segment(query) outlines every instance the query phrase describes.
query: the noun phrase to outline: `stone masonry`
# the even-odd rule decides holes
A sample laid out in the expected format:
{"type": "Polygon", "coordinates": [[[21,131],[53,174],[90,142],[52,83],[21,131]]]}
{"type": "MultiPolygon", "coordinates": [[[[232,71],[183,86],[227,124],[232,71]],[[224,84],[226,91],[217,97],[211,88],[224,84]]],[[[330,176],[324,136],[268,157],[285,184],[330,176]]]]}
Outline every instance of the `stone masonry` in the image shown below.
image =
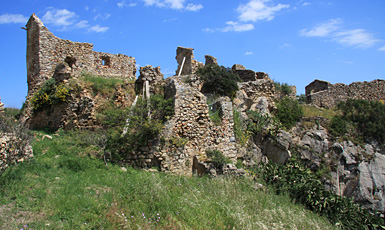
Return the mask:
{"type": "Polygon", "coordinates": [[[140,93],[143,89],[145,82],[148,81],[149,83],[150,95],[156,94],[160,94],[161,89],[164,75],[161,73],[161,69],[159,66],[154,68],[150,65],[148,65],[144,67],[140,67],[140,74],[138,78],[135,82],[136,91],[140,93]]]}
{"type": "Polygon", "coordinates": [[[182,66],[183,61],[185,58],[185,60],[182,71],[181,70],[181,75],[191,74],[196,72],[198,68],[203,66],[203,63],[201,63],[194,59],[193,50],[194,49],[190,48],[178,47],[176,53],[176,59],[178,64],[178,68],[176,72],[176,75],[178,75],[182,66]]]}
{"type": "Polygon", "coordinates": [[[28,93],[28,97],[32,95],[38,87],[53,75],[56,65],[62,62],[66,62],[71,67],[73,76],[77,76],[84,72],[86,72],[101,76],[125,79],[135,79],[136,65],[135,59],[122,54],[112,54],[93,51],[93,44],[74,42],[67,40],[61,39],[52,34],[44,25],[42,21],[33,13],[26,26],[27,30],[27,71],[28,93]]]}
{"type": "Polygon", "coordinates": [[[307,103],[317,106],[327,108],[333,107],[337,105],[340,101],[345,101],[349,98],[355,99],[374,100],[374,101],[385,100],[385,80],[378,79],[370,82],[354,82],[349,85],[341,84],[343,83],[332,84],[326,81],[316,80],[309,84],[306,88],[306,93],[307,103]]]}
{"type": "Polygon", "coordinates": [[[26,144],[23,142],[21,142],[20,138],[13,133],[4,133],[0,131],[0,175],[5,169],[9,167],[10,164],[14,164],[25,161],[33,157],[33,150],[31,145],[30,144],[26,144]]]}

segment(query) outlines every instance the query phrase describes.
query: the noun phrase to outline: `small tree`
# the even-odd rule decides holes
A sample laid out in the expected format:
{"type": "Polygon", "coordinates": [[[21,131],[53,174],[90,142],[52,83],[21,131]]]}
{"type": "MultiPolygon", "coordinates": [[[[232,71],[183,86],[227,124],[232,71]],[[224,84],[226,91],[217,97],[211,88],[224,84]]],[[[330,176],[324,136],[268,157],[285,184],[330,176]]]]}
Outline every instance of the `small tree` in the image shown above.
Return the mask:
{"type": "Polygon", "coordinates": [[[303,114],[303,110],[301,106],[299,105],[298,101],[287,97],[285,97],[278,103],[277,104],[277,109],[276,116],[284,127],[287,129],[290,129],[297,122],[302,118],[303,114]]]}
{"type": "Polygon", "coordinates": [[[204,83],[203,90],[209,92],[223,96],[228,96],[232,98],[234,97],[236,92],[238,88],[237,82],[239,79],[238,75],[234,74],[231,69],[223,66],[213,65],[207,65],[202,68],[199,68],[197,72],[196,72],[199,77],[204,83]]]}

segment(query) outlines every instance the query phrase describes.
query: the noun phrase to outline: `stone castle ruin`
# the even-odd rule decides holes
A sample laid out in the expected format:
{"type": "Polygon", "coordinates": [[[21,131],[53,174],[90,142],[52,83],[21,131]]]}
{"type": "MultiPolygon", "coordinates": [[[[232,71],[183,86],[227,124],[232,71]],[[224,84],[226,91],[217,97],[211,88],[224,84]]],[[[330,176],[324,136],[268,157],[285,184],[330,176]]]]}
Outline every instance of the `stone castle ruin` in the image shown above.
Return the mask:
{"type": "Polygon", "coordinates": [[[117,78],[134,80],[136,71],[136,62],[134,58],[121,54],[112,54],[93,51],[93,44],[74,42],[58,38],[49,31],[34,13],[30,18],[26,26],[27,34],[27,69],[28,97],[46,80],[52,77],[56,67],[60,63],[66,63],[70,67],[72,76],[78,76],[85,72],[110,78],[117,78]]]}
{"type": "MultiPolygon", "coordinates": [[[[154,68],[150,66],[142,67],[136,85],[141,90],[137,91],[153,94],[162,85],[166,97],[174,99],[175,114],[166,123],[160,138],[166,141],[162,145],[159,140],[150,141],[147,146],[143,146],[138,150],[127,156],[127,163],[133,166],[145,168],[157,167],[162,171],[167,171],[180,174],[191,174],[195,169],[199,173],[208,172],[216,174],[214,169],[204,163],[207,159],[205,149],[218,149],[234,163],[239,159],[248,159],[246,148],[241,146],[235,141],[234,126],[234,116],[233,111],[239,107],[244,112],[251,107],[257,110],[256,97],[250,96],[242,89],[258,91],[257,95],[274,96],[274,85],[267,75],[259,73],[265,77],[258,80],[258,74],[242,67],[238,70],[241,74],[246,71],[253,76],[240,84],[240,96],[234,103],[227,97],[212,98],[212,95],[201,92],[203,84],[195,73],[198,68],[205,65],[195,60],[192,48],[177,47],[176,55],[178,67],[175,75],[164,80],[159,67],[154,68]],[[216,125],[211,121],[209,112],[214,109],[220,114],[221,125],[216,125]],[[266,83],[270,83],[266,87],[261,86],[266,83]],[[145,89],[145,85],[149,85],[149,90],[145,89]],[[213,101],[208,104],[208,97],[213,101]]],[[[206,55],[206,64],[218,64],[216,58],[206,55]]],[[[258,147],[254,146],[255,157],[262,157],[262,152],[258,147]]]]}
{"type": "Polygon", "coordinates": [[[336,106],[340,101],[345,101],[349,98],[356,99],[362,99],[370,101],[374,101],[385,100],[385,80],[376,79],[370,82],[354,82],[349,85],[341,84],[343,83],[332,84],[326,81],[316,80],[309,84],[305,89],[306,93],[306,97],[307,103],[317,106],[326,108],[330,108],[336,106]]]}
{"type": "MultiPolygon", "coordinates": [[[[226,165],[222,170],[234,175],[241,175],[246,172],[233,166],[238,161],[250,166],[269,161],[285,164],[291,156],[290,148],[302,146],[299,150],[301,158],[316,168],[323,163],[318,156],[338,157],[338,171],[331,173],[331,178],[327,184],[334,193],[355,197],[368,203],[367,207],[385,211],[383,179],[370,179],[377,175],[385,175],[385,158],[381,148],[374,143],[366,144],[364,149],[350,142],[340,144],[331,142],[327,130],[320,125],[305,129],[299,124],[288,132],[280,130],[274,135],[255,135],[248,139],[246,144],[241,145],[235,134],[235,123],[248,119],[247,111],[255,111],[269,116],[276,107],[274,102],[284,96],[281,92],[276,91],[274,81],[270,79],[267,73],[250,70],[239,64],[232,65],[232,71],[238,75],[241,81],[237,83],[239,88],[234,98],[216,96],[203,90],[203,83],[195,72],[201,67],[208,65],[218,65],[217,59],[209,55],[205,56],[205,65],[195,60],[192,48],[177,47],[176,54],[177,68],[175,76],[164,79],[160,67],[145,66],[140,68],[140,76],[135,81],[135,59],[121,54],[116,55],[93,51],[93,44],[74,42],[57,38],[46,28],[37,16],[33,14],[27,23],[27,34],[28,102],[47,79],[54,78],[58,82],[68,84],[74,79],[78,91],[70,95],[68,101],[54,106],[48,110],[34,111],[27,107],[26,120],[31,128],[96,129],[100,128],[96,118],[97,108],[103,108],[103,103],[107,101],[103,96],[93,95],[90,89],[81,84],[79,77],[84,72],[107,78],[117,78],[125,80],[134,80],[136,84],[126,81],[114,89],[114,97],[108,99],[118,106],[125,107],[131,106],[140,97],[149,101],[151,95],[160,94],[173,99],[174,113],[165,123],[160,135],[134,150],[126,153],[124,159],[120,163],[140,168],[155,168],[160,171],[186,175],[207,173],[214,175],[218,172],[207,157],[206,150],[219,150],[234,163],[226,165]],[[356,160],[365,153],[369,154],[374,160],[356,160]],[[212,113],[218,113],[221,121],[214,123],[211,119],[212,113]]],[[[306,87],[307,103],[321,107],[334,107],[338,102],[352,98],[359,98],[367,100],[385,100],[385,80],[377,80],[366,82],[356,82],[349,85],[339,84],[331,84],[325,81],[316,80],[306,87]]],[[[290,97],[295,98],[296,90],[294,86],[290,97]]]]}
{"type": "MultiPolygon", "coordinates": [[[[43,84],[47,80],[51,78],[55,78],[57,82],[68,82],[69,79],[78,77],[85,73],[105,78],[116,78],[128,81],[134,81],[136,77],[136,62],[135,58],[120,54],[112,54],[93,51],[93,44],[74,42],[58,38],[49,31],[35,14],[32,14],[26,25],[27,35],[27,77],[28,89],[27,102],[31,100],[34,94],[43,84]]],[[[24,117],[21,119],[28,124],[31,128],[47,128],[72,127],[95,128],[95,105],[94,101],[87,91],[82,91],[80,97],[74,98],[68,103],[52,109],[49,111],[43,111],[33,114],[31,103],[27,103],[24,112],[24,117]]]]}

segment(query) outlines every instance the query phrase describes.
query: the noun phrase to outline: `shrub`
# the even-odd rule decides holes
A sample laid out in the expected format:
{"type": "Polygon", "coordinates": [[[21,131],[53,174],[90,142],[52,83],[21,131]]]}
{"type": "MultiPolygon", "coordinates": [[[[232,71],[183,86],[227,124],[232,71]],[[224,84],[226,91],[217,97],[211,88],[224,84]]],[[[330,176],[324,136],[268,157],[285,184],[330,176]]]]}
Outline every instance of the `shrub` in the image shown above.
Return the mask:
{"type": "Polygon", "coordinates": [[[297,95],[297,99],[300,105],[301,104],[306,104],[307,102],[306,95],[304,94],[299,94],[301,95],[297,95]]]}
{"type": "Polygon", "coordinates": [[[277,102],[277,107],[276,116],[284,127],[287,129],[289,129],[297,122],[301,119],[303,115],[303,111],[297,100],[291,99],[287,97],[284,97],[278,104],[277,102]]]}
{"type": "Polygon", "coordinates": [[[54,78],[50,78],[45,82],[44,83],[40,89],[33,95],[32,100],[31,100],[34,111],[37,111],[49,108],[53,105],[58,104],[65,102],[67,102],[67,99],[69,95],[70,90],[68,86],[63,83],[57,85],[56,81],[54,78]]]}
{"type": "Polygon", "coordinates": [[[17,108],[4,108],[4,116],[10,118],[14,119],[18,119],[21,113],[21,110],[17,108]]]}
{"type": "MultiPolygon", "coordinates": [[[[120,159],[130,152],[137,150],[141,146],[147,146],[149,141],[155,139],[160,133],[164,123],[168,118],[174,114],[173,99],[166,99],[161,95],[153,95],[150,99],[149,105],[146,100],[139,98],[135,107],[130,111],[130,115],[124,119],[124,123],[128,117],[129,123],[126,134],[122,137],[122,130],[125,125],[117,126],[113,129],[109,129],[109,135],[107,147],[112,153],[115,160],[120,159]]],[[[115,114],[120,115],[115,110],[115,114]]]]}
{"type": "Polygon", "coordinates": [[[222,169],[225,164],[230,163],[231,163],[231,160],[227,157],[225,157],[221,151],[217,150],[206,150],[206,154],[209,159],[210,159],[212,164],[218,169],[222,169]]]}
{"type": "Polygon", "coordinates": [[[202,90],[211,93],[217,94],[223,96],[228,96],[232,98],[234,97],[236,92],[238,88],[237,82],[239,79],[238,75],[234,74],[231,69],[223,66],[213,65],[207,65],[199,69],[196,73],[199,77],[204,83],[202,90]]]}
{"type": "Polygon", "coordinates": [[[347,128],[347,124],[346,119],[340,116],[334,116],[331,121],[329,125],[329,130],[330,130],[332,134],[337,135],[341,135],[345,134],[348,130],[347,128]]]}
{"type": "Polygon", "coordinates": [[[276,91],[280,92],[283,96],[289,96],[292,92],[291,86],[286,83],[284,83],[274,82],[274,84],[276,91]]]}
{"type": "Polygon", "coordinates": [[[275,136],[277,133],[280,127],[279,121],[278,121],[273,117],[268,116],[270,115],[263,115],[258,112],[254,111],[247,111],[248,118],[249,118],[247,122],[247,130],[253,134],[256,135],[262,134],[263,135],[275,136]]]}
{"type": "Polygon", "coordinates": [[[284,194],[289,193],[292,198],[301,203],[311,210],[327,217],[332,223],[345,229],[371,229],[384,228],[384,221],[378,216],[373,215],[359,206],[353,203],[351,199],[346,197],[340,196],[324,189],[324,186],[321,180],[317,179],[315,175],[311,171],[300,166],[295,162],[289,162],[288,165],[269,164],[267,165],[261,166],[259,173],[265,181],[267,183],[273,186],[275,190],[278,194],[284,194]]]}
{"type": "Polygon", "coordinates": [[[378,101],[369,101],[363,100],[349,99],[345,102],[338,103],[338,108],[342,111],[343,115],[338,118],[334,118],[335,122],[339,121],[339,123],[332,123],[331,129],[336,131],[336,132],[343,130],[343,125],[342,120],[347,121],[347,123],[353,126],[358,132],[352,133],[358,138],[367,137],[371,137],[376,139],[380,142],[385,142],[385,105],[378,101]]]}
{"type": "Polygon", "coordinates": [[[97,119],[103,126],[106,130],[107,129],[125,126],[125,122],[128,116],[129,112],[127,108],[118,107],[115,105],[113,105],[109,108],[104,109],[99,113],[97,115],[97,119]]]}
{"type": "Polygon", "coordinates": [[[240,113],[235,109],[233,109],[234,125],[234,132],[236,140],[243,146],[245,146],[248,141],[250,137],[250,131],[246,129],[247,128],[242,126],[244,126],[240,116],[240,113]]]}

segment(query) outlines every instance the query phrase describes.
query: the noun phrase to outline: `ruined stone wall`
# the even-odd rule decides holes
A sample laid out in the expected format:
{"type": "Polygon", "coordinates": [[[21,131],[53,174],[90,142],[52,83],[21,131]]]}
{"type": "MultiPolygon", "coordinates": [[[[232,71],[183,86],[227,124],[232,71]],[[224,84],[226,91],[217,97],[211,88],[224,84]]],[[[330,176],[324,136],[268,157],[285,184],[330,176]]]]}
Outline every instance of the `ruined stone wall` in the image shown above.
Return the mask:
{"type": "Polygon", "coordinates": [[[154,68],[150,65],[148,65],[144,67],[140,67],[140,74],[138,78],[135,82],[136,91],[141,94],[146,81],[150,82],[149,83],[149,90],[151,95],[156,94],[161,94],[163,91],[162,86],[163,88],[163,81],[162,81],[164,76],[161,72],[161,68],[159,66],[154,68]]]}
{"type": "Polygon", "coordinates": [[[340,83],[332,84],[325,82],[329,84],[321,84],[322,88],[319,88],[318,80],[317,80],[307,86],[306,89],[307,103],[321,107],[330,108],[336,106],[339,102],[344,101],[350,98],[355,99],[372,100],[377,101],[381,100],[385,100],[385,80],[374,80],[370,82],[355,82],[347,85],[340,83]]]}
{"type": "Polygon", "coordinates": [[[178,69],[177,67],[176,75],[178,75],[180,71],[182,75],[186,75],[194,73],[199,69],[197,68],[204,66],[203,63],[201,63],[194,59],[193,50],[192,48],[177,47],[176,55],[176,59],[178,64],[178,69]],[[183,68],[181,72],[180,69],[182,68],[183,63],[183,68]],[[185,59],[184,64],[183,62],[184,58],[185,59]]]}
{"type": "Polygon", "coordinates": [[[126,81],[122,84],[119,84],[111,93],[100,95],[93,91],[92,87],[89,86],[89,82],[85,82],[78,80],[74,81],[70,84],[68,80],[72,77],[70,68],[66,62],[58,64],[52,77],[56,80],[56,84],[63,84],[70,88],[69,95],[66,99],[66,101],[59,104],[55,104],[44,109],[35,111],[31,108],[26,122],[31,129],[44,129],[46,128],[54,130],[61,128],[66,129],[88,129],[92,130],[97,129],[100,125],[96,118],[97,114],[101,110],[97,107],[103,107],[105,103],[108,103],[112,100],[115,105],[121,107],[125,107],[130,106],[133,100],[133,95],[134,87],[133,83],[126,81]]]}
{"type": "Polygon", "coordinates": [[[88,72],[97,75],[116,78],[127,79],[135,79],[135,74],[136,70],[135,63],[135,59],[122,54],[117,55],[93,51],[93,44],[74,42],[67,40],[61,39],[55,36],[48,30],[37,16],[33,14],[26,25],[27,29],[27,78],[29,95],[37,89],[42,83],[53,75],[56,65],[62,62],[67,62],[72,69],[72,75],[79,75],[83,72],[88,72]]]}
{"type": "Polygon", "coordinates": [[[0,175],[5,169],[9,167],[10,164],[15,164],[29,159],[33,157],[33,153],[32,146],[28,144],[23,146],[20,146],[21,143],[19,138],[12,133],[6,133],[0,132],[0,175]]]}
{"type": "MultiPolygon", "coordinates": [[[[222,120],[221,125],[216,126],[209,118],[209,108],[206,100],[206,96],[199,91],[198,85],[183,78],[174,76],[166,79],[165,88],[166,95],[174,98],[175,110],[174,116],[166,123],[161,135],[160,139],[149,142],[148,146],[144,146],[126,157],[129,165],[146,168],[157,167],[162,171],[175,172],[173,173],[191,175],[193,168],[193,158],[197,157],[201,163],[208,160],[205,151],[207,149],[217,149],[223,152],[224,155],[236,162],[237,156],[237,148],[234,135],[233,107],[230,99],[226,97],[218,98],[215,103],[217,106],[222,120]]],[[[194,80],[198,77],[191,76],[194,80]]]]}
{"type": "Polygon", "coordinates": [[[248,97],[254,101],[259,97],[263,96],[265,97],[269,97],[273,98],[275,94],[275,89],[274,82],[270,79],[258,79],[258,80],[243,82],[239,82],[238,84],[239,90],[243,90],[247,95],[248,97]]]}

